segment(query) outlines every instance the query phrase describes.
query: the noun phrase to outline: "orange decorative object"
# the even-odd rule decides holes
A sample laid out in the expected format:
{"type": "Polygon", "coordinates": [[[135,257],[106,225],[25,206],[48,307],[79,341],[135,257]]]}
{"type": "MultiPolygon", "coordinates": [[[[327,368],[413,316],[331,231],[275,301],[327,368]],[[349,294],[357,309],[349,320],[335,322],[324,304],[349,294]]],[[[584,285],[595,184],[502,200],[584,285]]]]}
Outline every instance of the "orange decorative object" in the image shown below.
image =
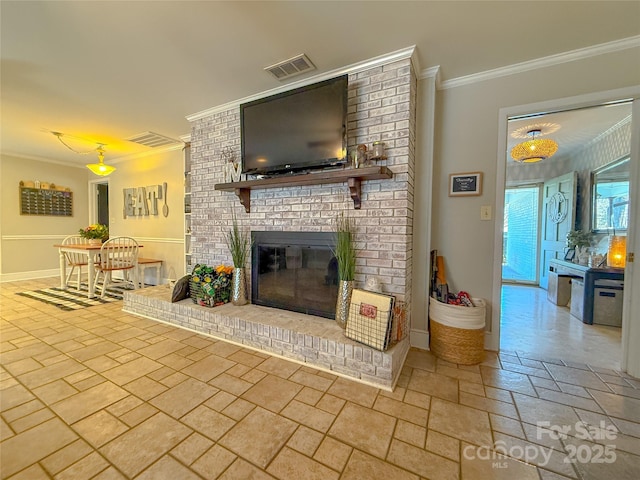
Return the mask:
{"type": "Polygon", "coordinates": [[[607,265],[613,267],[624,268],[626,263],[626,237],[613,235],[609,237],[609,247],[607,257],[607,265]]]}

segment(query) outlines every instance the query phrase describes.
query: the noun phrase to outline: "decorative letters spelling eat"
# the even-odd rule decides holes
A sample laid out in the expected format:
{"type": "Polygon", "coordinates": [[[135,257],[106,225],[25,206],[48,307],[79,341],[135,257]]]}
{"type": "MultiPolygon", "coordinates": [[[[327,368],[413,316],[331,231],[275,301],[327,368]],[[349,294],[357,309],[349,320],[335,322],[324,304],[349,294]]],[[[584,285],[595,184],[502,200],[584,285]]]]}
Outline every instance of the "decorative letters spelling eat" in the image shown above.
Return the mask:
{"type": "Polygon", "coordinates": [[[163,190],[161,185],[152,185],[147,187],[127,188],[123,189],[124,197],[124,202],[123,215],[125,219],[128,216],[146,216],[159,214],[158,205],[158,200],[163,199],[163,190]]]}

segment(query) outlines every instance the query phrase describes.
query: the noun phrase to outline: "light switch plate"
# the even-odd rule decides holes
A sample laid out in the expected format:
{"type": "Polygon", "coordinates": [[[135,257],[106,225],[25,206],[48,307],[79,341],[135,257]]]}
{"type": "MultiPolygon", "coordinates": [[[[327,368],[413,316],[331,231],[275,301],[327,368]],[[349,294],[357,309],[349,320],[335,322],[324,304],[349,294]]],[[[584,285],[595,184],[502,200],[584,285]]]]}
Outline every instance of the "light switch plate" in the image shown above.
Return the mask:
{"type": "Polygon", "coordinates": [[[492,216],[491,206],[481,206],[481,210],[480,219],[485,221],[487,220],[491,220],[492,216]]]}

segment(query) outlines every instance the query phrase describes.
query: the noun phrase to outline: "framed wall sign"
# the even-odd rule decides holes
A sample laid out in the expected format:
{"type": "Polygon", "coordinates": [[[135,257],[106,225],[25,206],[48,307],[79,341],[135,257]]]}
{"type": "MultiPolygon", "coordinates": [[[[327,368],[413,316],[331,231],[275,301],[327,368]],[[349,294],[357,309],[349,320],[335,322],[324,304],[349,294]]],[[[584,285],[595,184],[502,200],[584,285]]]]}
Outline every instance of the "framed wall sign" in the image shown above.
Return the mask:
{"type": "Polygon", "coordinates": [[[482,172],[471,172],[469,173],[460,173],[450,174],[449,185],[449,196],[477,196],[482,194],[482,172]]]}

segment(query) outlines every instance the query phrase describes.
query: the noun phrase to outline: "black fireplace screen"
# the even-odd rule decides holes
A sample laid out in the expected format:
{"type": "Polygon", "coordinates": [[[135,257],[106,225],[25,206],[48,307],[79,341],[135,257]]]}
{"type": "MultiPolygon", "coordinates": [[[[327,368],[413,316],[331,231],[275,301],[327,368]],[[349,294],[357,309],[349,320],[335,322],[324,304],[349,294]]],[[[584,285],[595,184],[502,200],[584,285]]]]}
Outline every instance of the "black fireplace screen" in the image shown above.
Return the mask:
{"type": "Polygon", "coordinates": [[[252,264],[251,299],[254,304],[284,309],[334,319],[338,285],[337,264],[332,252],[334,241],[334,234],[321,232],[252,232],[252,264]]]}

